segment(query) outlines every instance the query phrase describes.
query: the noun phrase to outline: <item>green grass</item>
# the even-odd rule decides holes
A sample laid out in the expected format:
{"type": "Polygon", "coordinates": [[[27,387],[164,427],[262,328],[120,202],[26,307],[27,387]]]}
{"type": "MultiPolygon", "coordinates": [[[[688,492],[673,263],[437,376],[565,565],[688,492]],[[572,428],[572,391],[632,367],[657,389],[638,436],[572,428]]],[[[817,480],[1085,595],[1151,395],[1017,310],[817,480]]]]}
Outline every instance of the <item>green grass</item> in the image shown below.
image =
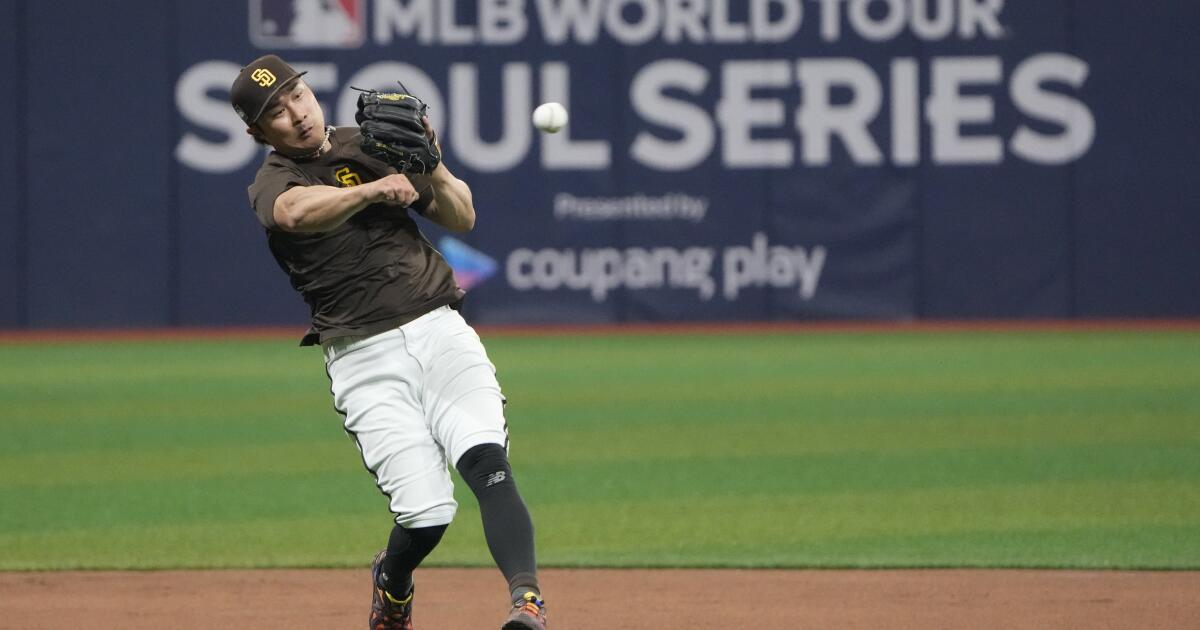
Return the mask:
{"type": "MultiPolygon", "coordinates": [[[[1154,332],[655,335],[507,337],[485,339],[508,396],[514,470],[537,524],[540,562],[546,566],[901,567],[934,566],[1144,568],[1200,568],[1200,331],[1154,332]]],[[[320,353],[280,340],[0,345],[0,569],[310,566],[360,566],[386,539],[390,515],[332,409],[320,353]]],[[[460,483],[460,515],[428,565],[489,565],[474,502],[460,483]]]]}

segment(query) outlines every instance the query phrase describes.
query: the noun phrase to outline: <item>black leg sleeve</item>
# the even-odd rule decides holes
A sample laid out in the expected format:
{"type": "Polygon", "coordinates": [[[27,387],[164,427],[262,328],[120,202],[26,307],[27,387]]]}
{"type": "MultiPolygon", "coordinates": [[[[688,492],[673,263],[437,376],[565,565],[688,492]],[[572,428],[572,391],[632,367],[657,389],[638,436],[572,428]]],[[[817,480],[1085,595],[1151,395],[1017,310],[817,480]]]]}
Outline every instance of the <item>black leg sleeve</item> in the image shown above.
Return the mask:
{"type": "Polygon", "coordinates": [[[378,585],[398,600],[405,598],[412,586],[412,573],[428,554],[437,546],[448,526],[445,525],[408,529],[395,525],[390,536],[378,585]]]}
{"type": "Polygon", "coordinates": [[[530,590],[540,593],[537,582],[533,524],[527,508],[517,489],[504,447],[497,444],[485,444],[474,447],[464,454],[457,464],[458,471],[475,495],[479,504],[485,537],[490,551],[499,569],[509,583],[510,592],[530,590]]]}

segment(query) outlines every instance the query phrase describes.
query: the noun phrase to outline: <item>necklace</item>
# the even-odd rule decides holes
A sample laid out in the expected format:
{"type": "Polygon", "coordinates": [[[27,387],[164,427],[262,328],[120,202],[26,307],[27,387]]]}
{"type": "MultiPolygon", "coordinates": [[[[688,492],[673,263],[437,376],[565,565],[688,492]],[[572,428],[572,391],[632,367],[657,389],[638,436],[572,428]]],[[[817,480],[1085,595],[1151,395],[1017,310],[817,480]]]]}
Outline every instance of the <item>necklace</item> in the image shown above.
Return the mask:
{"type": "Polygon", "coordinates": [[[326,126],[323,140],[316,150],[306,154],[297,156],[290,156],[296,160],[303,160],[315,158],[325,152],[325,147],[329,140],[331,134],[334,129],[334,126],[326,126]]]}

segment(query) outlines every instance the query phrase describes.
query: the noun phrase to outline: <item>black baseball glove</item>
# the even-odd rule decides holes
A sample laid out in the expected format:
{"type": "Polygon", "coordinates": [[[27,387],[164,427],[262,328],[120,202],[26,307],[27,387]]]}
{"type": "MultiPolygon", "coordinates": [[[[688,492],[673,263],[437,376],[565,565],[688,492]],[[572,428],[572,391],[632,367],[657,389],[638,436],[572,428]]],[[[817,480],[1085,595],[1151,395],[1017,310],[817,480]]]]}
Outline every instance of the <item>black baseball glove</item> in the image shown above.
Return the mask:
{"type": "Polygon", "coordinates": [[[427,130],[422,120],[428,106],[417,97],[403,92],[381,92],[373,90],[363,90],[359,97],[355,119],[360,126],[363,152],[387,163],[403,174],[427,174],[433,171],[441,161],[441,150],[431,130],[427,130]]]}

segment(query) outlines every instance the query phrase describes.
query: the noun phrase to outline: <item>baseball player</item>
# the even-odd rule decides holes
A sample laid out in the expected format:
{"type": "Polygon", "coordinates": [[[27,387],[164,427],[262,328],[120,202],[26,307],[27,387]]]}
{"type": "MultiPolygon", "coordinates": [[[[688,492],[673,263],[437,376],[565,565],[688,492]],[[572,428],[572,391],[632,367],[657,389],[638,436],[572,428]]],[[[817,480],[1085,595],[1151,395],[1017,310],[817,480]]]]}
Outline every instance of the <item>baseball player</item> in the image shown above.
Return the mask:
{"type": "Polygon", "coordinates": [[[471,190],[441,162],[441,150],[419,99],[405,93],[364,93],[359,102],[358,128],[331,128],[302,74],[275,55],[266,55],[243,67],[231,87],[231,104],[256,140],[272,147],[248,190],[250,202],[265,231],[271,253],[311,308],[312,324],[301,345],[321,344],[336,408],[396,519],[386,546],[374,559],[371,630],[413,629],[413,571],[436,546],[457,511],[448,464],[453,463],[478,500],[489,550],[507,582],[513,603],[503,630],[545,630],[547,616],[536,573],[533,525],[509,467],[503,395],[479,337],[455,309],[463,296],[447,263],[422,234],[412,213],[454,231],[470,231],[476,219],[471,190]]]}

